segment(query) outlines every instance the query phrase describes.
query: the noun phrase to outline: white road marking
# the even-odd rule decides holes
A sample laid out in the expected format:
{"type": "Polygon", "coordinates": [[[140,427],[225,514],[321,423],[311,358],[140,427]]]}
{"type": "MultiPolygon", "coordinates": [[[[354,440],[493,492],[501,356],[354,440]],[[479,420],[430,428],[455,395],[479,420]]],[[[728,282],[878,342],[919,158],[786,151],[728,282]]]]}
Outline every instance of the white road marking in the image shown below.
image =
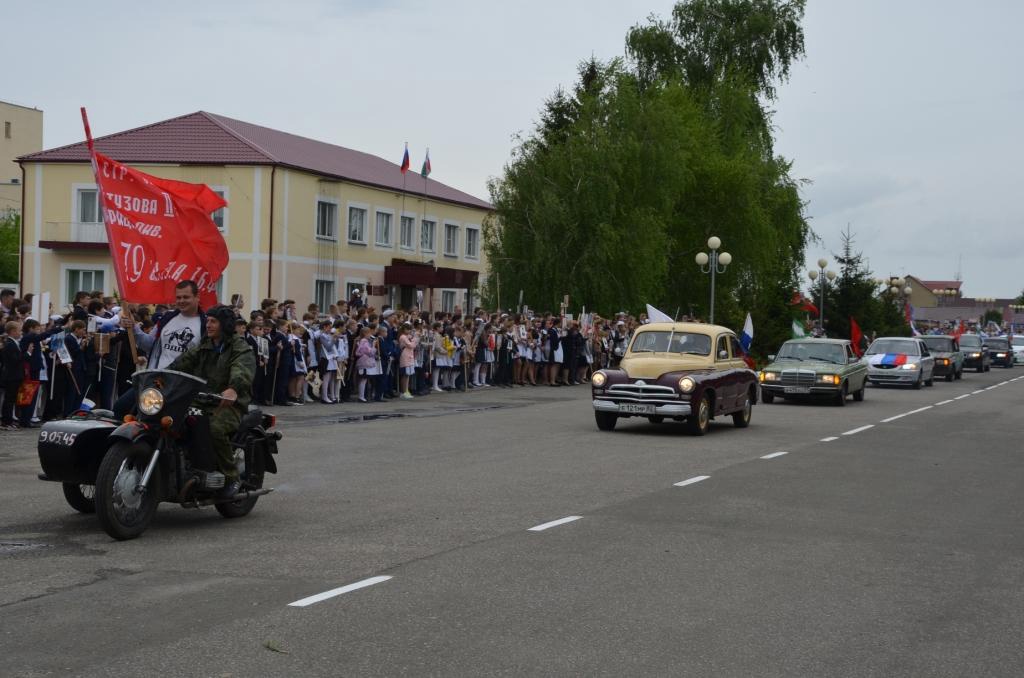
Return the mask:
{"type": "Polygon", "coordinates": [[[899,419],[908,416],[931,409],[934,406],[924,406],[926,407],[919,408],[912,411],[907,412],[885,419],[881,420],[881,423],[888,423],[899,419]]]}
{"type": "Polygon", "coordinates": [[[997,385],[993,385],[985,388],[984,390],[991,390],[998,387],[998,383],[997,385]]]}
{"type": "Polygon", "coordinates": [[[954,402],[953,401],[953,399],[949,399],[936,403],[936,406],[940,406],[954,402]]]}
{"type": "Polygon", "coordinates": [[[688,479],[674,484],[677,487],[681,487],[697,483],[710,478],[710,476],[704,475],[693,477],[688,479]]]}
{"type": "Polygon", "coordinates": [[[978,389],[980,390],[973,391],[972,394],[978,394],[983,393],[985,389],[978,389]]]}
{"type": "Polygon", "coordinates": [[[789,452],[781,451],[762,456],[760,459],[766,460],[771,459],[782,456],[787,454],[789,452]]]}
{"type": "Polygon", "coordinates": [[[578,520],[582,518],[582,516],[568,516],[563,518],[545,523],[529,528],[528,531],[542,531],[557,526],[578,520]]]}
{"type": "Polygon", "coordinates": [[[392,576],[377,576],[324,592],[290,603],[288,606],[299,607],[305,607],[324,600],[353,591],[380,583],[392,579],[392,576]]]}
{"type": "Polygon", "coordinates": [[[998,385],[1001,386],[1006,384],[1009,383],[1009,380],[1005,380],[1001,382],[1000,381],[998,385]]]}
{"type": "Polygon", "coordinates": [[[973,394],[967,393],[969,394],[964,394],[960,396],[954,398],[954,400],[960,400],[971,396],[973,394]]]}
{"type": "Polygon", "coordinates": [[[838,437],[832,436],[821,439],[821,442],[829,442],[834,441],[838,439],[838,437]]]}
{"type": "Polygon", "coordinates": [[[874,424],[870,424],[868,425],[862,426],[842,433],[841,435],[846,436],[853,435],[858,433],[869,429],[874,427],[874,424]]]}

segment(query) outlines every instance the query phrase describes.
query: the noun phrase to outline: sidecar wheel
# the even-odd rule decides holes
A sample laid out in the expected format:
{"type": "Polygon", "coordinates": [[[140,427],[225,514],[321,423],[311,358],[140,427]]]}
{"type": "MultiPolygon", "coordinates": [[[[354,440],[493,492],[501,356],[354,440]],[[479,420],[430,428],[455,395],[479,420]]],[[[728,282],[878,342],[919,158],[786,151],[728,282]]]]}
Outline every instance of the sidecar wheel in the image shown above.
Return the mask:
{"type": "Polygon", "coordinates": [[[90,514],[95,513],[96,509],[95,500],[95,487],[91,485],[68,483],[62,483],[64,496],[68,504],[74,509],[84,514],[90,514]]]}
{"type": "MultiPolygon", "coordinates": [[[[106,454],[97,474],[95,497],[96,512],[103,529],[114,539],[125,540],[137,537],[148,527],[155,513],[159,502],[156,492],[152,490],[139,494],[135,492],[135,488],[141,480],[152,454],[150,447],[143,443],[124,442],[115,443],[106,454]]],[[[160,488],[159,469],[157,465],[149,484],[150,488],[160,488]]]]}

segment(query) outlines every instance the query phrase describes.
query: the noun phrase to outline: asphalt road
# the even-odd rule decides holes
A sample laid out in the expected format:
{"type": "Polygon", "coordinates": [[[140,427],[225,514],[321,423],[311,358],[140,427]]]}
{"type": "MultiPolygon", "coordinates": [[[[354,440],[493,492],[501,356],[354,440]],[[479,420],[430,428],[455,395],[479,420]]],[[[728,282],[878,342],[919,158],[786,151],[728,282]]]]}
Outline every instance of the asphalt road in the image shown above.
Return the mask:
{"type": "Polygon", "coordinates": [[[0,675],[335,676],[345,675],[1012,676],[1024,675],[1024,496],[1024,460],[1020,444],[1024,373],[998,369],[919,391],[870,388],[865,401],[844,407],[783,403],[757,406],[747,431],[717,421],[706,438],[689,438],[678,424],[628,420],[611,434],[596,431],[586,388],[531,388],[433,396],[406,403],[281,410],[281,472],[249,518],[227,522],[211,510],[195,511],[164,504],[149,531],[133,542],[111,542],[94,521],[66,507],[58,486],[38,481],[33,432],[0,435],[0,675]],[[318,595],[362,582],[366,586],[317,600],[318,595]]]}

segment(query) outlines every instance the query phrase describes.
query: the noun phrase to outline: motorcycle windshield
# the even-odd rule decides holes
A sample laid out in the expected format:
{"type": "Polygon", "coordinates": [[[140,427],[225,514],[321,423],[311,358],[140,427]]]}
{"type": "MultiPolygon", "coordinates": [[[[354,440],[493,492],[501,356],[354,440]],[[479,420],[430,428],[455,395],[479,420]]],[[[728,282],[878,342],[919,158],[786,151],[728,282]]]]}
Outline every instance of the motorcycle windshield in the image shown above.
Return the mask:
{"type": "Polygon", "coordinates": [[[205,380],[186,373],[172,370],[143,370],[135,373],[133,380],[137,390],[140,394],[147,388],[155,388],[162,393],[164,400],[163,408],[156,416],[170,416],[179,420],[187,411],[188,406],[192,403],[198,393],[202,392],[207,382],[205,380]]]}

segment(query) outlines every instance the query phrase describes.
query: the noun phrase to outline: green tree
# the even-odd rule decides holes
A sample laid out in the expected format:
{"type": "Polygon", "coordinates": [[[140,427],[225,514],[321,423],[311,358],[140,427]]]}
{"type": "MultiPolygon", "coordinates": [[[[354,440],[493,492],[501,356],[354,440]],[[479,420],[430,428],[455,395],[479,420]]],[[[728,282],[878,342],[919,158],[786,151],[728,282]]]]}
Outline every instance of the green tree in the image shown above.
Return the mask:
{"type": "Polygon", "coordinates": [[[0,283],[12,283],[20,280],[20,269],[19,265],[20,247],[21,223],[20,214],[12,211],[0,217],[0,283]]]}
{"type": "Polygon", "coordinates": [[[632,29],[627,38],[628,61],[583,62],[573,89],[557,91],[546,103],[534,132],[520,139],[502,176],[489,184],[497,216],[485,225],[485,245],[491,268],[505,290],[523,290],[526,303],[535,308],[554,308],[565,293],[577,303],[599,311],[640,310],[646,301],[672,314],[675,310],[706,317],[710,280],[693,261],[711,234],[719,236],[734,259],[726,274],[718,278],[715,321],[738,327],[749,309],[755,322],[755,352],[770,353],[788,336],[791,317],[788,305],[810,233],[797,181],[790,176],[790,162],[773,154],[768,112],[761,103],[775,97],[774,82],[787,76],[791,64],[803,54],[802,1],[785,3],[762,0],[691,0],[677,4],[671,20],[632,29]]]}
{"type": "Polygon", "coordinates": [[[987,325],[991,321],[1001,326],[1003,319],[1003,313],[997,309],[989,309],[985,311],[982,319],[984,324],[987,325]]]}

